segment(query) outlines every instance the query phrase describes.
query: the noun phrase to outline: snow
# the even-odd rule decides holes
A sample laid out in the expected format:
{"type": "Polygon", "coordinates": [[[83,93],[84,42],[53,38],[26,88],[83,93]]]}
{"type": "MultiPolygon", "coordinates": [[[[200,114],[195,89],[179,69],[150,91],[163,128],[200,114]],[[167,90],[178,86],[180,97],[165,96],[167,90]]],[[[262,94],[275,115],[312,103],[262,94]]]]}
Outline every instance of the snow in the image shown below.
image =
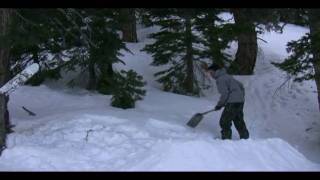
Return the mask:
{"type": "Polygon", "coordinates": [[[216,141],[210,140],[201,140],[182,142],[165,142],[165,149],[163,143],[161,146],[155,147],[155,151],[162,150],[161,154],[148,159],[142,162],[142,165],[138,165],[138,169],[135,166],[134,170],[144,170],[145,167],[149,167],[151,170],[164,171],[243,171],[251,171],[255,169],[262,169],[268,171],[280,170],[284,171],[289,169],[299,171],[305,168],[311,170],[317,170],[317,166],[311,163],[306,163],[303,156],[285,142],[279,139],[271,139],[267,140],[242,140],[237,142],[217,140],[216,141]],[[268,149],[273,146],[272,150],[268,149]]]}
{"type": "Polygon", "coordinates": [[[185,124],[192,114],[210,106],[210,102],[195,98],[184,96],[179,96],[169,93],[164,93],[156,89],[150,90],[149,95],[144,101],[139,103],[137,109],[126,111],[104,105],[110,97],[91,93],[68,94],[71,92],[59,92],[46,86],[38,87],[23,87],[14,92],[10,105],[11,112],[15,112],[13,122],[16,126],[15,132],[8,137],[8,147],[0,158],[0,164],[1,170],[10,171],[93,171],[191,171],[248,171],[256,170],[271,171],[318,171],[320,166],[307,160],[304,156],[286,142],[278,138],[265,139],[255,138],[248,140],[225,141],[213,139],[214,135],[219,135],[218,129],[212,131],[204,127],[205,123],[198,125],[201,127],[194,129],[188,128],[185,124]],[[27,115],[20,107],[22,104],[37,113],[36,117],[27,115]],[[37,94],[37,100],[29,101],[31,93],[37,94]],[[164,99],[169,99],[176,102],[165,106],[168,102],[164,99]],[[182,106],[190,103],[190,107],[182,106]]]}
{"type": "Polygon", "coordinates": [[[61,85],[62,80],[56,83],[50,82],[37,87],[22,86],[10,95],[9,108],[12,123],[16,125],[14,132],[8,136],[7,147],[0,158],[0,171],[320,171],[320,126],[314,82],[310,81],[302,83],[291,83],[275,93],[276,90],[286,78],[285,74],[271,65],[270,61],[280,61],[286,56],[285,45],[288,41],[301,37],[307,30],[296,26],[290,25],[284,29],[284,34],[268,33],[261,36],[269,43],[259,42],[260,51],[254,76],[236,76],[244,85],[246,90],[245,119],[251,136],[249,140],[239,140],[237,132],[233,127],[233,140],[220,140],[219,118],[222,111],[207,114],[202,122],[194,130],[186,126],[187,121],[197,112],[202,112],[213,108],[219,97],[213,80],[213,87],[207,92],[205,97],[191,97],[160,91],[160,84],[156,82],[153,75],[160,68],[151,66],[152,57],[144,52],[140,52],[144,45],[153,42],[146,36],[151,32],[158,31],[158,27],[146,28],[138,27],[139,43],[127,43],[128,47],[133,54],[125,53],[124,60],[127,65],[117,64],[116,69],[133,69],[143,76],[147,83],[147,93],[143,101],[138,101],[135,109],[124,110],[110,106],[111,96],[103,95],[78,88],[70,89],[61,85]],[[21,107],[26,107],[37,114],[30,117],[21,107]]]}

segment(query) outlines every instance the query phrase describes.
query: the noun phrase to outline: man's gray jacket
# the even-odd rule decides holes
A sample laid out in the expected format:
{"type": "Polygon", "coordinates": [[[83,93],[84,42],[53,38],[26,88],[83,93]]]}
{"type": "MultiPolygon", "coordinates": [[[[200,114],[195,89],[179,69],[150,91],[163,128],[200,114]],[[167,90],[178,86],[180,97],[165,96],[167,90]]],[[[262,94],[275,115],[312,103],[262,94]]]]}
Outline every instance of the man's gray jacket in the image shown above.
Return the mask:
{"type": "Polygon", "coordinates": [[[214,78],[216,79],[216,83],[218,90],[221,95],[218,104],[217,102],[217,106],[224,106],[228,103],[241,103],[245,101],[245,91],[243,85],[238,81],[228,74],[227,73],[225,68],[221,68],[223,69],[218,69],[215,73],[213,77],[214,78]]]}

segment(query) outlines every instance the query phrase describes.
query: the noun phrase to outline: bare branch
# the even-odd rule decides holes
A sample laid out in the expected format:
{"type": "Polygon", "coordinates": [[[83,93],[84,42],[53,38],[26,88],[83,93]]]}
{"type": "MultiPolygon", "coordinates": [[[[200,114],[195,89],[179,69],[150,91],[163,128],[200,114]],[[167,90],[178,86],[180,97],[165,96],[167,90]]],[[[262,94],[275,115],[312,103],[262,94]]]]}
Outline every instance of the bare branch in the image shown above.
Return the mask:
{"type": "Polygon", "coordinates": [[[26,22],[34,26],[40,26],[38,24],[24,17],[17,11],[13,11],[16,15],[26,22]]]}
{"type": "Polygon", "coordinates": [[[87,142],[89,137],[89,133],[94,131],[91,129],[90,129],[86,131],[86,135],[85,140],[87,142]]]}
{"type": "Polygon", "coordinates": [[[280,28],[280,33],[284,33],[283,32],[284,27],[287,25],[286,21],[280,28]]]}
{"type": "Polygon", "coordinates": [[[258,39],[264,42],[265,43],[269,43],[267,41],[261,38],[257,37],[257,39],[258,39]]]}
{"type": "Polygon", "coordinates": [[[27,109],[26,107],[22,106],[22,109],[26,111],[30,116],[35,116],[37,115],[33,112],[27,109]]]}
{"type": "Polygon", "coordinates": [[[90,129],[86,131],[86,135],[85,140],[87,142],[89,138],[89,134],[95,130],[96,132],[97,130],[100,131],[106,128],[104,127],[106,126],[101,126],[103,127],[99,129],[90,129]]]}
{"type": "Polygon", "coordinates": [[[286,80],[276,89],[272,97],[274,97],[279,90],[284,86],[285,86],[285,84],[289,82],[290,79],[291,81],[292,77],[290,76],[288,76],[286,80]]]}

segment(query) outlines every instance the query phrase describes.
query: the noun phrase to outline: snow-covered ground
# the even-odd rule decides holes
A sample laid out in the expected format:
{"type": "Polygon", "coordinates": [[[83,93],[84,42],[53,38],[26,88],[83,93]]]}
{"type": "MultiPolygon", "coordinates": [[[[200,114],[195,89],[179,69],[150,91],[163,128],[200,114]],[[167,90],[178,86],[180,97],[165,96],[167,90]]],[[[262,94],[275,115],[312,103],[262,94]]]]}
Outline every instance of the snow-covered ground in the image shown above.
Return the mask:
{"type": "Polygon", "coordinates": [[[67,171],[138,171],[257,171],[320,171],[320,115],[317,104],[314,82],[290,83],[280,90],[275,91],[286,79],[285,74],[271,65],[270,61],[278,61],[287,56],[285,49],[286,42],[299,38],[307,29],[291,25],[285,27],[284,34],[266,33],[261,37],[269,43],[259,42],[260,51],[254,76],[235,77],[244,83],[246,90],[245,120],[252,137],[248,140],[239,140],[237,132],[233,128],[233,140],[222,141],[214,137],[220,137],[219,119],[221,112],[215,112],[207,115],[197,128],[191,129],[185,125],[193,114],[213,108],[219,97],[213,82],[213,88],[208,92],[206,97],[196,98],[161,91],[158,84],[152,75],[158,68],[150,66],[152,56],[140,51],[144,45],[152,41],[145,36],[158,28],[139,28],[139,43],[127,43],[133,54],[126,53],[124,58],[126,66],[118,65],[117,68],[133,69],[142,74],[147,82],[147,94],[143,101],[138,101],[135,109],[123,110],[109,106],[111,97],[80,89],[63,88],[55,83],[50,83],[36,87],[22,86],[10,96],[9,106],[12,122],[16,125],[15,132],[8,136],[8,147],[0,158],[0,170],[67,171]],[[30,117],[21,107],[26,107],[38,115],[30,117]]]}

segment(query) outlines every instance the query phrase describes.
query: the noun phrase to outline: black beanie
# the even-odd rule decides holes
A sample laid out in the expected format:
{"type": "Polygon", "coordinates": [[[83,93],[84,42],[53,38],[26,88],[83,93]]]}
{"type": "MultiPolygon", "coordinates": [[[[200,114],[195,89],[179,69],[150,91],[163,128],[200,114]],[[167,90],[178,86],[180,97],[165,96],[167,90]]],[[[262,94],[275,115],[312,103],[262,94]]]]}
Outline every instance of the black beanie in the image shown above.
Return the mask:
{"type": "Polygon", "coordinates": [[[208,67],[208,70],[211,70],[215,71],[221,68],[218,64],[214,63],[208,67]]]}

